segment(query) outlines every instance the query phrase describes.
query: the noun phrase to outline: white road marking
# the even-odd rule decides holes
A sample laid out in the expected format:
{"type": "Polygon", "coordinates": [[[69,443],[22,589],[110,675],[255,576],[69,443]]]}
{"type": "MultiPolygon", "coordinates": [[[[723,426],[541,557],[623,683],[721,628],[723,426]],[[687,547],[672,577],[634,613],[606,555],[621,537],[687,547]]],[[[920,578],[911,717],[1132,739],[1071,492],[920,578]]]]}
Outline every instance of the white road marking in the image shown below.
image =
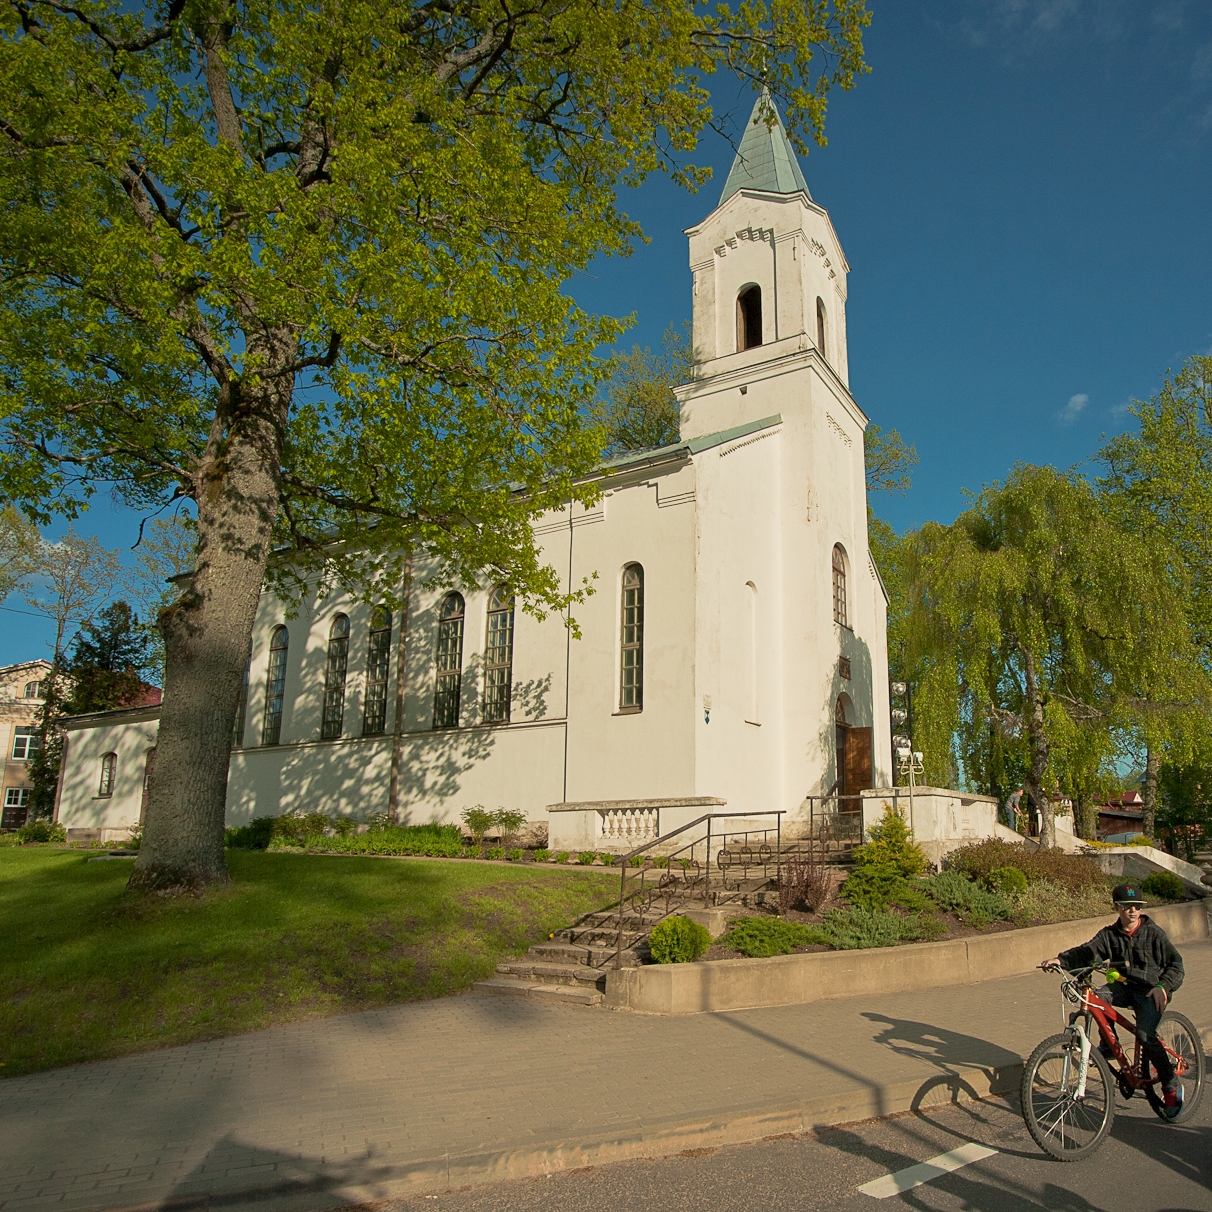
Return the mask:
{"type": "Polygon", "coordinates": [[[996,1154],[997,1150],[973,1143],[969,1143],[949,1152],[859,1186],[858,1191],[874,1198],[881,1199],[896,1195],[943,1175],[996,1154]]]}

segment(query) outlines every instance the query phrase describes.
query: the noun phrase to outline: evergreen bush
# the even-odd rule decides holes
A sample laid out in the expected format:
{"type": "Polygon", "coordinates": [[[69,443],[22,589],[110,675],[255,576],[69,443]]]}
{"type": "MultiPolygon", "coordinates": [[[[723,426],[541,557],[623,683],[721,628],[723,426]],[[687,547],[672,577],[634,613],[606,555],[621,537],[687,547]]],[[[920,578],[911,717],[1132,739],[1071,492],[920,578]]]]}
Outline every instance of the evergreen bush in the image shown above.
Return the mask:
{"type": "Polygon", "coordinates": [[[928,863],[925,853],[912,841],[912,834],[902,817],[889,805],[885,810],[882,820],[870,830],[868,842],[854,850],[854,861],[856,868],[867,866],[891,866],[904,876],[917,875],[926,869],[928,863]]]}
{"type": "Polygon", "coordinates": [[[853,906],[870,911],[884,910],[891,903],[916,912],[927,911],[931,907],[926,896],[909,882],[898,868],[888,863],[869,863],[855,868],[842,885],[840,892],[853,906]]]}
{"type": "Polygon", "coordinates": [[[1012,919],[1019,925],[1047,924],[1099,916],[1114,912],[1109,888],[1105,880],[1096,885],[1091,885],[1075,890],[1047,879],[1041,879],[1029,883],[1027,889],[1016,899],[1012,919]]]}
{"type": "Polygon", "coordinates": [[[790,954],[795,947],[831,943],[830,936],[823,930],[773,917],[744,917],[732,923],[726,933],[717,942],[735,949],[749,957],[768,957],[780,954],[790,954]]]}
{"type": "Polygon", "coordinates": [[[712,941],[710,933],[705,927],[685,917],[673,916],[663,920],[653,930],[649,939],[649,948],[653,959],[658,963],[683,963],[696,961],[710,948],[712,941]]]}
{"type": "Polygon", "coordinates": [[[15,832],[20,844],[58,842],[66,841],[66,828],[59,823],[44,819],[30,820],[15,832]]]}
{"type": "Polygon", "coordinates": [[[1013,906],[1007,897],[970,879],[958,871],[949,870],[921,881],[921,887],[940,908],[953,913],[963,921],[978,927],[986,925],[992,920],[1007,920],[1011,915],[1013,906]]]}
{"type": "Polygon", "coordinates": [[[1176,875],[1168,871],[1155,871],[1147,876],[1141,884],[1142,891],[1149,897],[1168,901],[1176,901],[1184,899],[1186,890],[1183,881],[1176,875]]]}
{"type": "Polygon", "coordinates": [[[933,916],[918,914],[905,916],[889,910],[868,910],[859,908],[829,910],[824,916],[823,930],[836,949],[862,949],[891,946],[903,941],[913,941],[936,938],[945,931],[945,925],[933,916]]]}

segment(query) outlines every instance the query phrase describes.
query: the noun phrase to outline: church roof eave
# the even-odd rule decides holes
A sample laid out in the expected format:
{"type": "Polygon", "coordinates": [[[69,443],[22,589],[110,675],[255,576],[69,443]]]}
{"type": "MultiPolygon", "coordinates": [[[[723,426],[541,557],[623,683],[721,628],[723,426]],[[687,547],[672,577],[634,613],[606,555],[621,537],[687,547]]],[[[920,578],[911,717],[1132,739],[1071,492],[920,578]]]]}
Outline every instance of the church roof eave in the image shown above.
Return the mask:
{"type": "Polygon", "coordinates": [[[724,430],[659,447],[624,453],[602,462],[590,478],[598,478],[644,467],[682,461],[702,452],[735,439],[740,438],[782,422],[781,413],[724,430]]]}

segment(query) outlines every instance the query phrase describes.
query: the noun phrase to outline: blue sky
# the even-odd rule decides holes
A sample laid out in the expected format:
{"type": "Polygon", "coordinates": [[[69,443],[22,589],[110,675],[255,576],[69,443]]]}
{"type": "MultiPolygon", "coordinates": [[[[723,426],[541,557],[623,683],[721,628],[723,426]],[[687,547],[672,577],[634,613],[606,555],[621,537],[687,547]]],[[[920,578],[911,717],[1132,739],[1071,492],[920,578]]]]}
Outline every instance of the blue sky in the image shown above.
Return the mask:
{"type": "MultiPolygon", "coordinates": [[[[852,392],[874,422],[915,442],[921,459],[910,494],[872,502],[898,529],[955,518],[969,490],[1003,477],[1015,461],[1077,465],[1126,424],[1125,404],[1155,392],[1166,369],[1212,347],[1212,7],[1206,0],[1139,3],[1114,0],[869,0],[875,17],[866,42],[871,71],[851,93],[834,93],[827,122],[828,145],[800,161],[815,199],[829,210],[850,262],[848,322],[852,392]]],[[[688,319],[690,300],[685,229],[713,209],[733,155],[726,141],[711,135],[695,159],[715,166],[715,180],[694,197],[656,178],[624,200],[651,240],[626,260],[604,261],[569,288],[589,310],[637,316],[627,341],[656,346],[665,327],[688,319]]],[[[41,655],[49,630],[11,597],[0,634],[0,664],[41,655]]],[[[77,528],[117,547],[134,543],[138,518],[101,497],[77,528]]],[[[744,122],[753,98],[722,77],[712,82],[717,108],[744,122]]]]}

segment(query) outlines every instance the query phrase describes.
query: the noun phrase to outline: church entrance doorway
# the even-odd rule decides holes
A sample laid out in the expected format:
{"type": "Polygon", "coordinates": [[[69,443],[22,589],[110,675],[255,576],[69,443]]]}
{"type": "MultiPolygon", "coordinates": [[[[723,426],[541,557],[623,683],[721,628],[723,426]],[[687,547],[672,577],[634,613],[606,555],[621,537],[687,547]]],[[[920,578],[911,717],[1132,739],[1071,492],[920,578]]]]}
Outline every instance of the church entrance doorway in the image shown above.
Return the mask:
{"type": "Polygon", "coordinates": [[[861,809],[860,793],[873,787],[873,731],[871,727],[860,727],[848,722],[855,712],[847,694],[838,696],[835,706],[835,728],[838,810],[856,812],[861,809]]]}

